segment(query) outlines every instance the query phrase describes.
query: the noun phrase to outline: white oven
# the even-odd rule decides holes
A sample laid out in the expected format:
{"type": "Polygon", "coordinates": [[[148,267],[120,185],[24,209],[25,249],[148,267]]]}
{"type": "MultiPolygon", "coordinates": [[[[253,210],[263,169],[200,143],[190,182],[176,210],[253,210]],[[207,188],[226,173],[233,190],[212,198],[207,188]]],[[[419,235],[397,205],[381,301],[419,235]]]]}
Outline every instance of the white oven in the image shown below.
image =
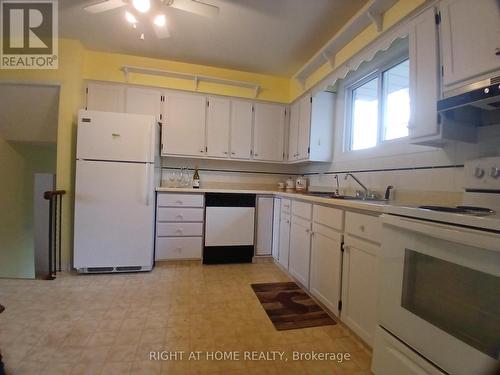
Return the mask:
{"type": "Polygon", "coordinates": [[[500,373],[499,361],[500,357],[500,232],[386,214],[382,216],[383,222],[383,248],[379,271],[380,278],[378,316],[379,329],[383,334],[396,337],[399,345],[404,346],[400,341],[404,342],[415,356],[422,357],[433,364],[434,372],[412,364],[406,367],[384,359],[389,351],[375,347],[373,367],[375,374],[425,374],[444,373],[462,375],[495,375],[500,373]]]}

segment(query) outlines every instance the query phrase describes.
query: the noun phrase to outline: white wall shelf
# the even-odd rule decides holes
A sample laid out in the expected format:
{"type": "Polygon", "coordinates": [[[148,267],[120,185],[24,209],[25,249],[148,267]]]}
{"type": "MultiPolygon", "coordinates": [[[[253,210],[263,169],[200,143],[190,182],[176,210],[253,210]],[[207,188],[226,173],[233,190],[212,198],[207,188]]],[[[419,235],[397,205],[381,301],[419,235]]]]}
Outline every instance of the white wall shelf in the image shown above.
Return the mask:
{"type": "Polygon", "coordinates": [[[373,22],[378,32],[382,32],[383,20],[383,13],[393,6],[398,0],[371,0],[350,19],[323,47],[293,76],[305,89],[305,84],[308,77],[324,64],[328,62],[333,69],[335,66],[335,59],[336,53],[344,47],[357,35],[373,22]]]}
{"type": "Polygon", "coordinates": [[[261,86],[257,83],[233,80],[220,78],[211,76],[192,74],[173,71],[125,65],[121,67],[121,71],[125,74],[126,81],[129,82],[129,73],[134,73],[152,75],[181,79],[192,80],[194,83],[195,90],[198,90],[199,82],[206,82],[239,87],[245,88],[253,90],[255,99],[257,98],[261,90],[261,86]]]}

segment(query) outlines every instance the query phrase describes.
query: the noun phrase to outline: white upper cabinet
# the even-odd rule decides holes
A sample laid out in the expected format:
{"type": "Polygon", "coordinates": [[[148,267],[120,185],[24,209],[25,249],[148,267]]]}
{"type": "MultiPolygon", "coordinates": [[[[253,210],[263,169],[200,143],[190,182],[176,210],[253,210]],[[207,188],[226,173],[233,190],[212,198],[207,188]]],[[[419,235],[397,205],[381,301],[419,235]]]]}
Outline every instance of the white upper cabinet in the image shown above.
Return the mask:
{"type": "Polygon", "coordinates": [[[125,91],[125,112],[128,113],[151,115],[155,116],[157,120],[161,120],[162,114],[162,98],[161,91],[147,88],[127,87],[125,91]]]}
{"type": "Polygon", "coordinates": [[[253,109],[253,105],[251,102],[239,100],[231,100],[230,135],[230,157],[234,159],[251,159],[252,141],[253,109]]]}
{"type": "Polygon", "coordinates": [[[230,100],[226,98],[209,97],[207,100],[207,119],[206,128],[207,134],[206,155],[212,157],[218,157],[227,158],[229,155],[229,139],[230,117],[230,100]]]}
{"type": "Polygon", "coordinates": [[[410,25],[409,36],[410,91],[410,113],[409,136],[413,139],[438,135],[440,132],[437,113],[437,101],[439,98],[438,39],[437,27],[435,19],[436,12],[434,8],[430,8],[414,19],[410,25]]]}
{"type": "Polygon", "coordinates": [[[299,122],[300,120],[300,101],[296,101],[291,105],[290,110],[289,138],[288,160],[293,161],[297,160],[299,154],[298,151],[299,122]]]}
{"type": "Polygon", "coordinates": [[[331,161],[333,154],[334,111],[335,103],[335,94],[328,92],[318,92],[313,96],[307,94],[292,104],[291,108],[289,140],[289,150],[288,161],[331,161]]]}
{"type": "Polygon", "coordinates": [[[440,32],[442,44],[443,82],[445,89],[454,86],[458,87],[484,78],[489,73],[496,71],[500,72],[500,22],[500,6],[497,0],[480,0],[476,1],[466,0],[443,0],[440,4],[441,19],[440,32]]]}
{"type": "Polygon", "coordinates": [[[117,85],[94,83],[88,83],[86,94],[86,109],[91,110],[113,112],[124,112],[125,106],[125,86],[117,85]]]}
{"type": "Polygon", "coordinates": [[[206,107],[206,99],[204,96],[189,94],[185,94],[169,92],[165,94],[165,101],[164,105],[165,111],[165,119],[162,126],[162,155],[197,156],[205,156],[205,129],[206,107]]]}
{"type": "Polygon", "coordinates": [[[311,118],[311,105],[312,99],[310,95],[306,95],[300,99],[299,104],[299,116],[298,139],[298,145],[297,149],[298,151],[297,160],[305,160],[309,158],[310,142],[311,118]]]}
{"type": "Polygon", "coordinates": [[[254,150],[253,157],[255,160],[272,161],[282,161],[284,156],[284,142],[285,120],[285,108],[283,105],[256,103],[254,105],[254,150]]]}

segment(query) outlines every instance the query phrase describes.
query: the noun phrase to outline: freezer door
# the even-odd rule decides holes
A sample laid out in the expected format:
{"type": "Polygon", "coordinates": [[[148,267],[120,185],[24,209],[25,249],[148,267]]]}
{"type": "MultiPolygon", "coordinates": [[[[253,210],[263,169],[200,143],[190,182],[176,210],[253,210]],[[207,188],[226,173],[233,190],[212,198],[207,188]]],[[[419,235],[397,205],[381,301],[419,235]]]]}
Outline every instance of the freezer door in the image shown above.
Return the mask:
{"type": "Polygon", "coordinates": [[[74,268],[132,266],[152,267],[153,259],[154,209],[154,165],[150,164],[89,161],[77,160],[76,172],[75,211],[74,246],[74,268]]]}
{"type": "Polygon", "coordinates": [[[154,116],[107,112],[92,111],[80,110],[78,118],[77,155],[77,159],[119,161],[154,162],[155,154],[160,151],[156,149],[156,141],[157,133],[156,128],[158,125],[154,116]]]}

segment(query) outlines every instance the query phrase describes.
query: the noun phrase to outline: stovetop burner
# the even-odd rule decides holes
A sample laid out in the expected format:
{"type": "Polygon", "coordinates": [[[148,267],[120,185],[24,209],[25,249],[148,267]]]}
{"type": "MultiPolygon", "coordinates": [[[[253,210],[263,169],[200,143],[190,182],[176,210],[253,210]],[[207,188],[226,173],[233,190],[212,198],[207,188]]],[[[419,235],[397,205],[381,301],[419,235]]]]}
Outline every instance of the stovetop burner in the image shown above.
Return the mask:
{"type": "Polygon", "coordinates": [[[442,212],[462,214],[475,215],[481,216],[484,215],[491,215],[496,212],[488,208],[481,207],[467,206],[457,206],[455,207],[441,206],[425,205],[423,206],[419,206],[420,209],[424,209],[429,210],[442,212]]]}

